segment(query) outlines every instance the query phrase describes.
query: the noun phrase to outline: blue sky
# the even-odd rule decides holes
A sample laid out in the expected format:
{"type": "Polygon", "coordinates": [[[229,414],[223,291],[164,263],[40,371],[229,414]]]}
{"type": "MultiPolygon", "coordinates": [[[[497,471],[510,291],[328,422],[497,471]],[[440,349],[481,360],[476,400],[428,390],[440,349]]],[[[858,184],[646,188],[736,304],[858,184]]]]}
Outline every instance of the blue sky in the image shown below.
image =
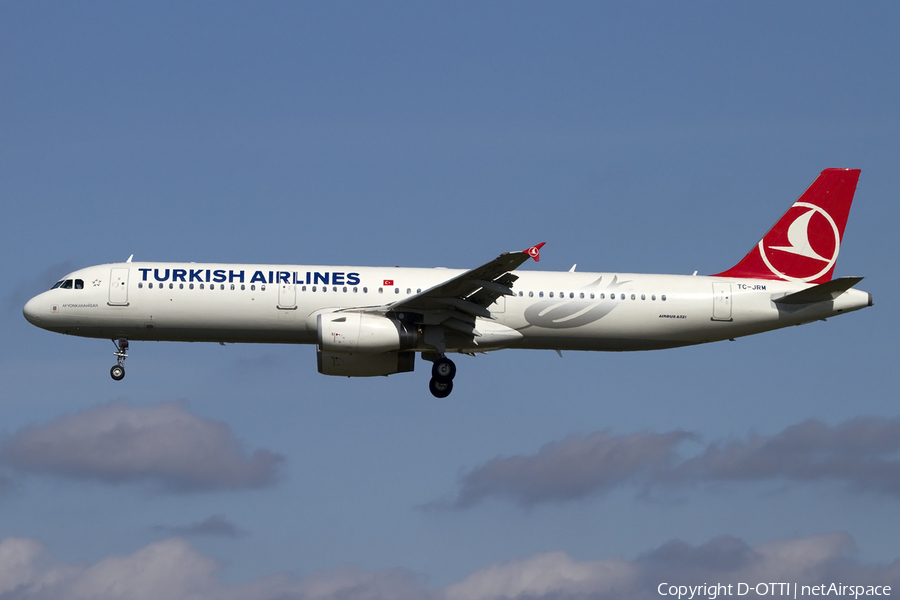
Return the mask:
{"type": "Polygon", "coordinates": [[[231,598],[397,598],[512,598],[653,597],[660,581],[799,581],[807,575],[900,585],[896,511],[900,500],[895,243],[900,146],[899,9],[894,3],[228,3],[41,3],[0,4],[0,193],[2,442],[0,446],[0,595],[13,590],[29,598],[231,598]],[[354,380],[320,376],[312,347],[134,343],[124,381],[111,381],[112,343],[55,335],[32,327],[20,315],[25,301],[74,268],[123,260],[239,262],[474,267],[501,253],[545,241],[541,269],[668,273],[716,273],[736,263],[825,167],[863,169],[835,275],[862,275],[876,306],[841,318],[727,343],[655,353],[603,354],[512,351],[459,359],[454,394],[441,402],[430,396],[421,362],[414,374],[354,380]],[[95,453],[102,433],[128,426],[134,455],[95,453]],[[633,463],[612,465],[604,456],[632,447],[633,463]],[[734,470],[717,471],[709,458],[725,453],[734,470]],[[547,464],[558,478],[541,479],[547,464]]]}

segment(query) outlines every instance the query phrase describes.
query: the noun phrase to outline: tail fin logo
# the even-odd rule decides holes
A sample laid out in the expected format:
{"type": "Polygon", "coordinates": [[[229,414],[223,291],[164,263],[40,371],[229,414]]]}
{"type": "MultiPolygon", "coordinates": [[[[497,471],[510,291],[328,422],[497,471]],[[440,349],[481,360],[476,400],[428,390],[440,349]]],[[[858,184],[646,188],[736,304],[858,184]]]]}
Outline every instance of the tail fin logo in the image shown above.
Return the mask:
{"type": "Polygon", "coordinates": [[[531,247],[524,251],[527,254],[537,262],[539,262],[540,258],[540,249],[545,245],[545,241],[541,243],[531,247]]]}
{"type": "Polygon", "coordinates": [[[774,229],[759,242],[759,252],[767,268],[779,278],[790,281],[803,282],[813,281],[826,274],[834,267],[839,253],[841,236],[837,225],[832,217],[821,207],[805,202],[798,201],[790,209],[799,213],[784,232],[774,229]]]}

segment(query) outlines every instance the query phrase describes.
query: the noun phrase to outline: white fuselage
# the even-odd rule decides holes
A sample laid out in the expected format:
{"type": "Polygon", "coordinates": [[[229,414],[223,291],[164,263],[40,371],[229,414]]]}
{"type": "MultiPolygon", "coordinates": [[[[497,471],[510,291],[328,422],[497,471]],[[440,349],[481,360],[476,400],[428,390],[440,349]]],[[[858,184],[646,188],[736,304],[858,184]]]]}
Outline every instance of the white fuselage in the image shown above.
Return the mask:
{"type": "MultiPolygon", "coordinates": [[[[342,310],[384,306],[422,292],[464,272],[453,269],[169,263],[134,263],[91,266],[66,276],[66,280],[81,281],[80,287],[56,288],[34,297],[23,310],[30,323],[51,331],[85,337],[138,340],[315,344],[317,340],[317,315],[342,310]]],[[[478,317],[476,327],[481,335],[464,347],[448,345],[447,351],[477,352],[508,347],[539,349],[620,351],[660,349],[727,339],[817,320],[871,306],[871,295],[851,288],[830,302],[784,305],[772,300],[812,285],[769,280],[695,276],[573,272],[520,271],[512,288],[515,295],[505,296],[489,307],[492,319],[478,317]]]]}

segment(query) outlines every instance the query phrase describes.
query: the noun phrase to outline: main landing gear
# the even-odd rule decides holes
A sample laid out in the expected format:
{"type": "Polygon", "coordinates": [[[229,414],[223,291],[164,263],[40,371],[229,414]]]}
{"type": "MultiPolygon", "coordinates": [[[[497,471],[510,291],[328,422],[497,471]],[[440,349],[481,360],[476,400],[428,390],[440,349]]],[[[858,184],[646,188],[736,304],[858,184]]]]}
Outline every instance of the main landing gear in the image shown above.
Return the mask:
{"type": "Polygon", "coordinates": [[[116,347],[116,351],[114,354],[117,358],[117,364],[110,369],[110,374],[113,380],[118,381],[124,378],[125,375],[124,362],[127,357],[127,352],[129,345],[128,339],[123,338],[112,340],[116,347]]]}
{"type": "Polygon", "coordinates": [[[434,360],[432,371],[432,377],[429,383],[429,389],[436,398],[445,398],[452,392],[453,386],[452,381],[456,373],[456,367],[453,361],[442,355],[434,360]]]}

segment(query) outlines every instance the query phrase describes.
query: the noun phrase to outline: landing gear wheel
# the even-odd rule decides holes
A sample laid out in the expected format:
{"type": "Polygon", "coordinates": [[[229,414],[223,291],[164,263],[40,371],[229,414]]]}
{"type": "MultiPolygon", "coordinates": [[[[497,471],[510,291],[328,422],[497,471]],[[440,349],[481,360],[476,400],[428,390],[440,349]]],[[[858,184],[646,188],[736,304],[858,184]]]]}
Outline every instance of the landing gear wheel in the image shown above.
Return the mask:
{"type": "Polygon", "coordinates": [[[452,381],[441,381],[435,378],[432,378],[429,383],[429,389],[434,397],[439,398],[446,398],[452,391],[453,385],[452,381]]]}
{"type": "Polygon", "coordinates": [[[444,382],[450,382],[454,379],[456,372],[456,367],[452,360],[445,357],[442,357],[434,361],[432,371],[432,375],[434,379],[444,382]]]}
{"type": "Polygon", "coordinates": [[[122,380],[125,375],[124,362],[127,357],[127,352],[129,345],[128,339],[123,338],[120,338],[112,340],[116,348],[114,355],[117,359],[117,364],[110,369],[110,374],[113,380],[118,381],[122,380]]]}

